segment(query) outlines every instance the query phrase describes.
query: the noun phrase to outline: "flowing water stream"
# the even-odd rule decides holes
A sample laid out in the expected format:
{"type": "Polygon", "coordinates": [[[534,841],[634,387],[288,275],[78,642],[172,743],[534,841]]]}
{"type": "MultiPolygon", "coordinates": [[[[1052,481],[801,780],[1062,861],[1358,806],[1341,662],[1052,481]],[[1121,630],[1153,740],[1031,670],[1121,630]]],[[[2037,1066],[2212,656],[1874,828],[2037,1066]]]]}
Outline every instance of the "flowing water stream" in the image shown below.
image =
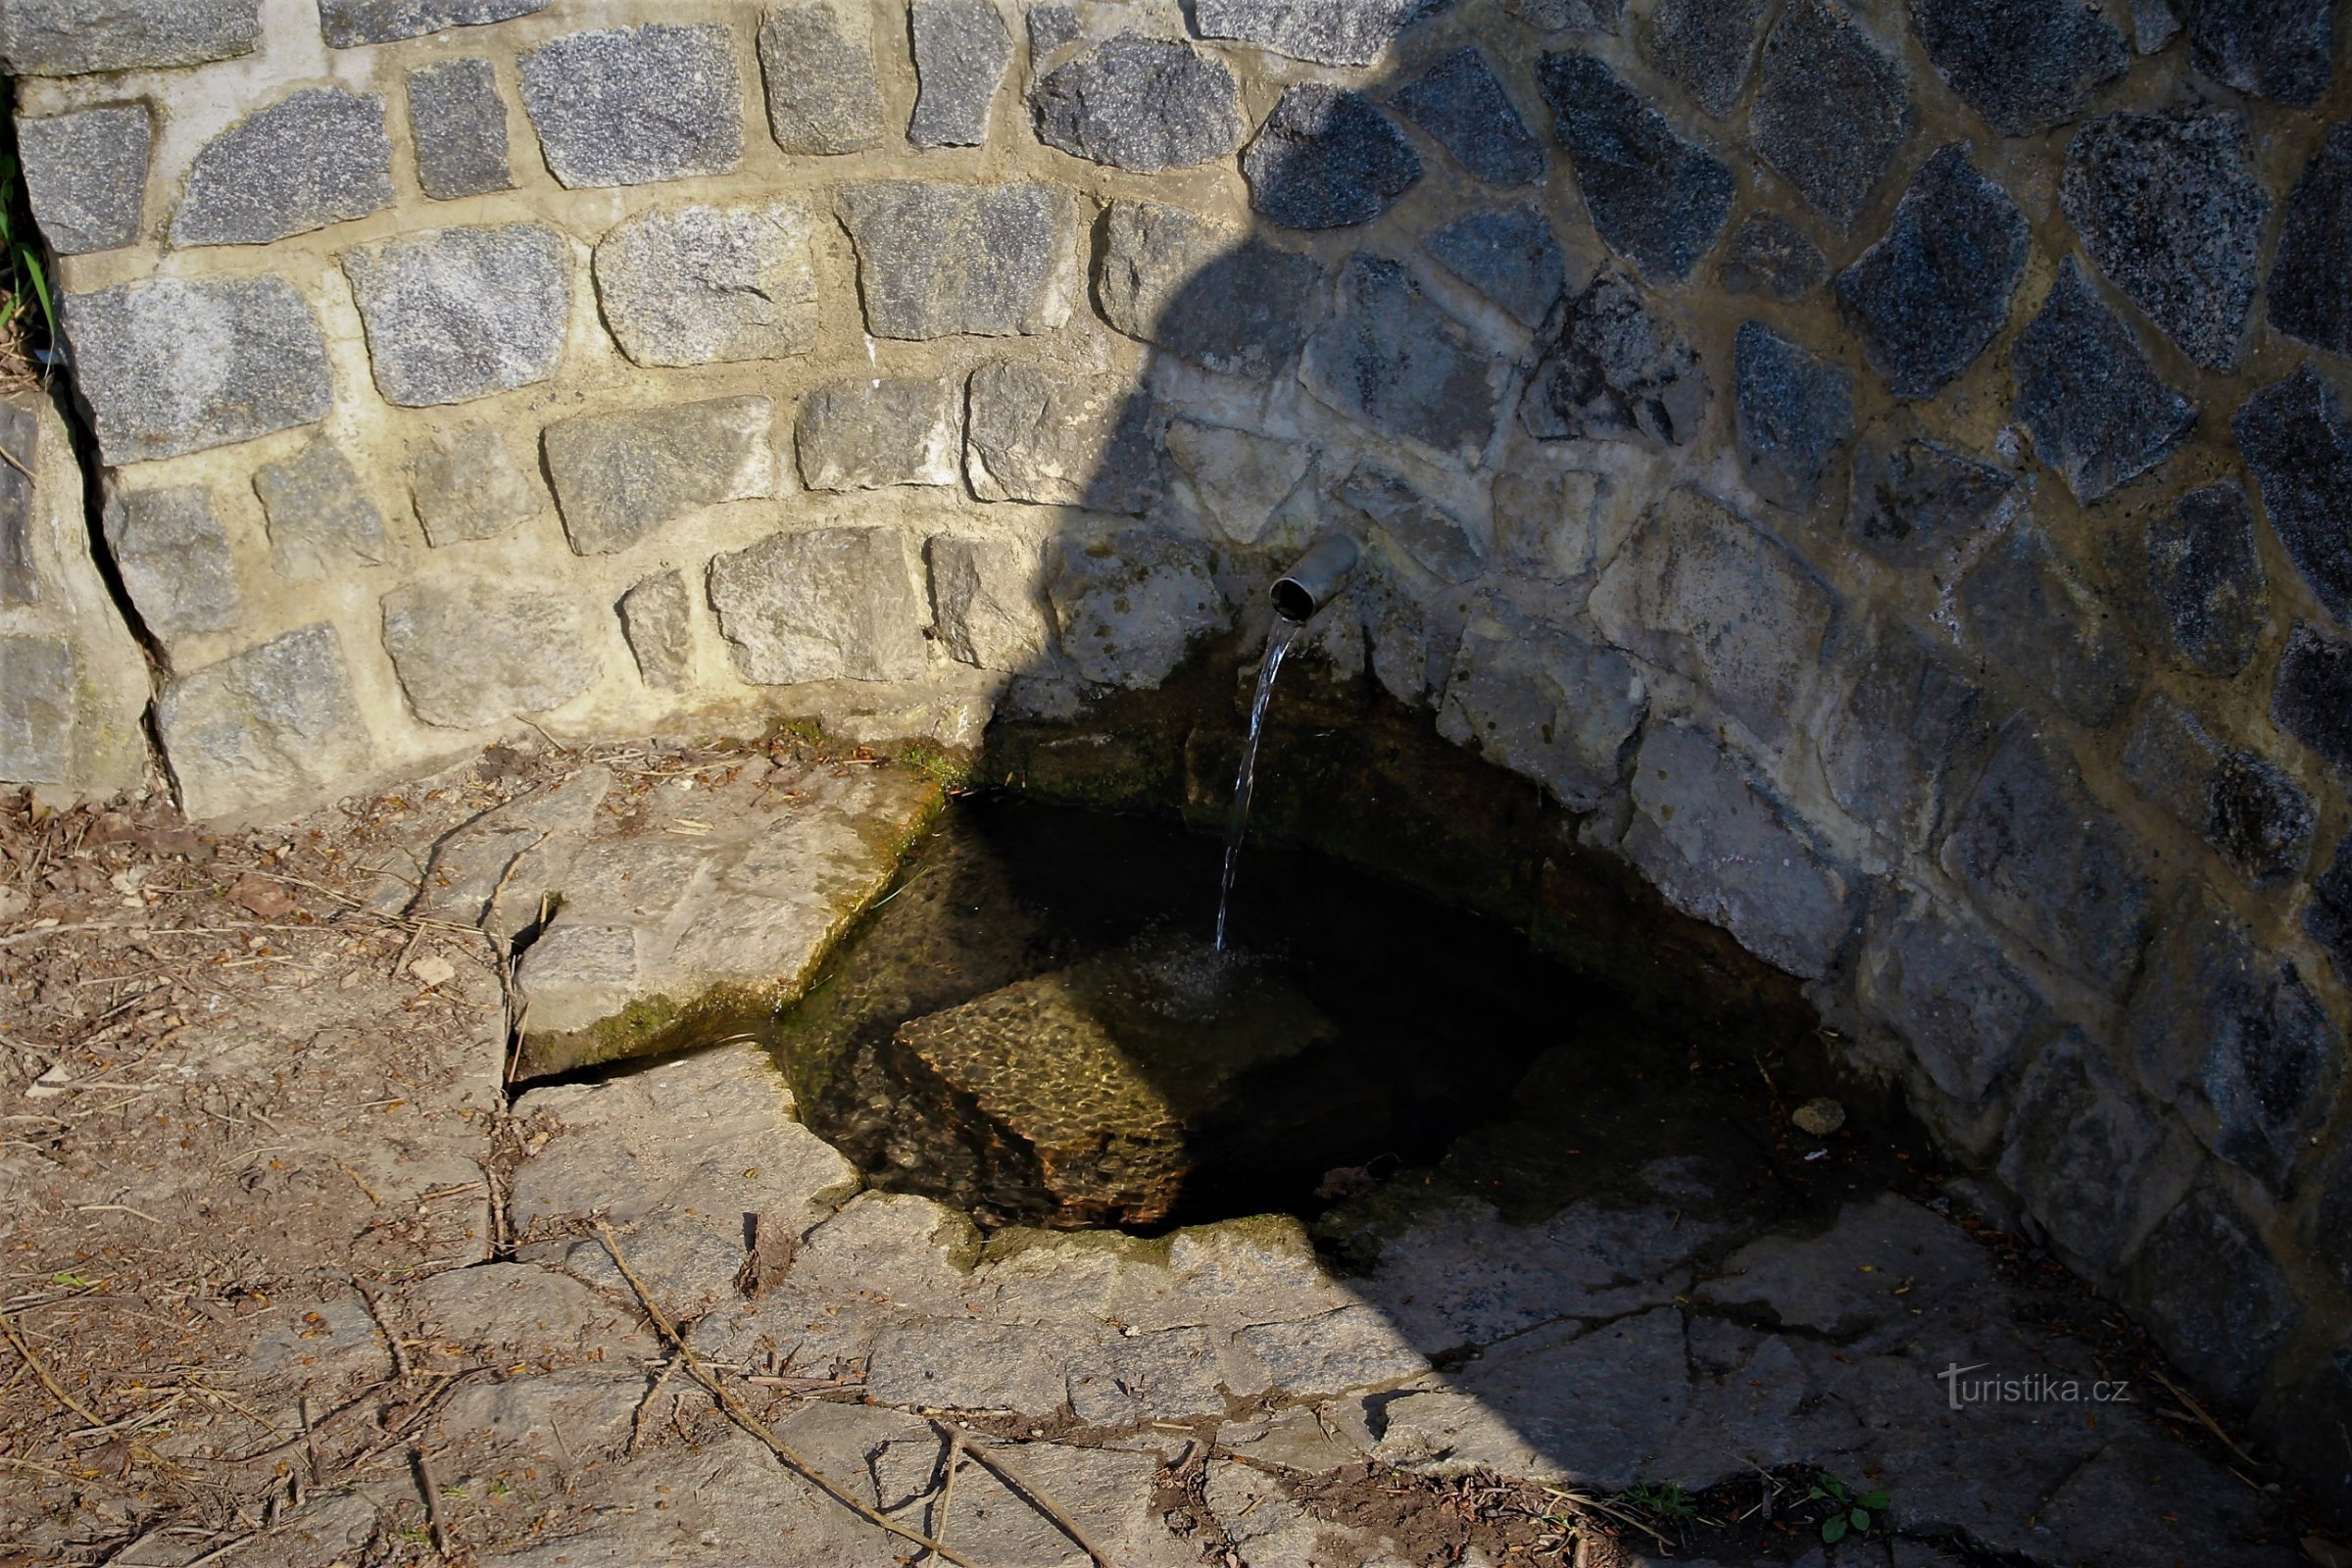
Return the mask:
{"type": "Polygon", "coordinates": [[[1219,953],[1226,949],[1228,914],[1241,847],[1246,833],[1260,741],[1274,687],[1288,651],[1304,624],[1278,613],[1270,629],[1251,705],[1249,726],[1228,819],[1213,946],[1219,953]]]}

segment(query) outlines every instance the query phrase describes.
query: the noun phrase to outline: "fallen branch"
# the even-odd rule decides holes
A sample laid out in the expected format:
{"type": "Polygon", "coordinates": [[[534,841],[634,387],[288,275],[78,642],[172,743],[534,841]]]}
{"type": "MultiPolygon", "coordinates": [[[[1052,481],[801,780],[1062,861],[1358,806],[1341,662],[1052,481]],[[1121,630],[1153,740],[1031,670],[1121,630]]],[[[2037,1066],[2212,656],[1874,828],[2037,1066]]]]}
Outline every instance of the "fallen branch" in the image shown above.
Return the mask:
{"type": "Polygon", "coordinates": [[[0,1312],[0,1332],[40,1384],[71,1413],[77,1415],[91,1428],[105,1428],[108,1424],[56,1381],[20,1333],[13,1319],[0,1312]]]}
{"type": "Polygon", "coordinates": [[[738,1400],[694,1353],[625,1257],[608,1224],[600,1216],[594,1224],[601,1243],[662,1339],[670,1346],[689,1376],[710,1394],[732,1422],[767,1446],[786,1465],[817,1489],[879,1529],[927,1549],[957,1568],[979,1568],[973,1562],[931,1538],[890,1520],[836,1484],[791,1448],[738,1400]]]}
{"type": "Polygon", "coordinates": [[[446,1562],[451,1555],[447,1526],[441,1503],[439,1485],[428,1453],[421,1446],[412,1449],[412,1461],[419,1490],[424,1499],[430,1538],[436,1554],[446,1562]]]}
{"type": "Polygon", "coordinates": [[[2193,1397],[2159,1372],[2151,1370],[2150,1375],[2171,1394],[2219,1441],[2249,1469],[2260,1470],[2260,1466],[2234,1443],[2193,1397]]]}
{"type": "Polygon", "coordinates": [[[966,1446],[965,1451],[1016,1494],[1043,1513],[1089,1556],[1097,1568],[1117,1568],[1112,1559],[1089,1538],[1075,1520],[1039,1487],[1009,1468],[990,1449],[977,1446],[966,1446]]]}

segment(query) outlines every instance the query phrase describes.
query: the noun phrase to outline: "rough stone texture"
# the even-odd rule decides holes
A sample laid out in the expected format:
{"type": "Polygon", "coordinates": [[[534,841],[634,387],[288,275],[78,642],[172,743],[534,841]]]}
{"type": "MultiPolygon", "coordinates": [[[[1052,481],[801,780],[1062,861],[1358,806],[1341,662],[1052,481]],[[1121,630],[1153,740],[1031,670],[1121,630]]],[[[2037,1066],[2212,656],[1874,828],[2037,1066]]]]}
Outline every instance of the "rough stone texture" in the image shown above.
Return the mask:
{"type": "Polygon", "coordinates": [[[1942,822],[1955,765],[1974,755],[1989,732],[1984,691],[1957,668],[1952,658],[1894,618],[1873,621],[1867,638],[1846,640],[1837,671],[1843,690],[1819,726],[1817,740],[1824,775],[1834,798],[1857,816],[1913,849],[1929,845],[1942,822]]]}
{"type": "Polygon", "coordinates": [[[1868,208],[1913,125],[1909,92],[1895,59],[1833,0],[1792,0],[1764,45],[1748,130],[1757,153],[1791,184],[1813,209],[1843,231],[1868,208]]]}
{"type": "Polygon", "coordinates": [[[430,545],[439,547],[469,540],[496,538],[520,524],[536,521],[548,515],[547,494],[535,476],[516,462],[509,441],[493,426],[481,425],[433,430],[410,466],[409,478],[414,507],[430,545]]]}
{"type": "Polygon", "coordinates": [[[1529,24],[1545,31],[1582,30],[1616,32],[1624,12],[1624,0],[1502,0],[1504,9],[1526,21],[1529,24]]]}
{"type": "Polygon", "coordinates": [[[2202,1182],[2153,1233],[2132,1265],[2133,1285],[2148,1304],[2148,1328],[2178,1366],[2227,1400],[2239,1405],[2251,1403],[2270,1361],[2304,1314],[2249,1219],[2216,1182],[2202,1182]]]}
{"type": "Polygon", "coordinates": [[[385,564],[392,554],[381,514],[349,459],[332,439],[320,434],[286,460],[260,466],[253,483],[267,516],[273,565],[281,576],[296,580],[341,581],[356,567],[385,564]]]}
{"type": "Polygon", "coordinates": [[[1744,946],[1793,974],[1812,979],[1825,973],[1851,925],[1846,875],[1807,838],[1779,802],[1708,734],[1680,723],[1662,723],[1646,729],[1634,761],[1632,795],[1636,817],[1623,842],[1626,852],[1672,905],[1730,930],[1744,946]]]}
{"type": "Polygon", "coordinates": [[[2189,26],[2192,59],[2199,73],[2241,91],[2286,104],[2314,105],[2325,95],[2331,76],[2331,51],[2335,0],[2202,0],[2194,8],[2189,26]]]}
{"type": "Polygon", "coordinates": [[[773,536],[745,550],[712,558],[708,590],[738,670],[747,682],[779,685],[821,679],[906,680],[921,676],[926,666],[925,619],[913,543],[898,528],[828,526],[773,536]]]}
{"type": "MultiPolygon", "coordinates": [[[[2334,864],[2312,884],[2312,897],[2304,915],[2304,928],[2327,952],[2340,981],[2352,985],[2352,847],[2339,844],[2334,864]]],[[[2340,1160],[2346,1183],[2345,1204],[2352,1205],[2352,1162],[2340,1160]]],[[[2352,1255],[2347,1255],[2339,1270],[2352,1276],[2352,1255]]],[[[2352,1217],[2352,1207],[2347,1207],[2347,1217],[2352,1217]]]]}
{"type": "Polygon", "coordinates": [[[1718,268],[1722,287],[1735,294],[1763,294],[1784,302],[1793,302],[1820,285],[1828,276],[1828,262],[1818,246],[1797,226],[1782,215],[1768,211],[1749,214],[1734,231],[1718,268]]]}
{"type": "Polygon", "coordinates": [[[178,676],[164,687],[157,701],[156,721],[186,809],[195,818],[293,808],[354,776],[368,763],[371,747],[352,690],[339,639],[331,626],[314,625],[281,636],[220,662],[178,676]]]}
{"type": "Polygon", "coordinates": [[[1376,537],[1391,548],[1391,560],[1397,552],[1446,583],[1466,583],[1478,576],[1484,565],[1484,555],[1461,520],[1432,502],[1405,479],[1373,464],[1360,466],[1333,491],[1333,500],[1362,515],[1376,529],[1376,537]]]}
{"type": "Polygon", "coordinates": [[[2161,464],[2185,438],[2197,416],[2196,405],[2158,378],[2129,327],[2103,304],[2070,258],[2034,321],[2020,334],[2011,356],[2017,390],[2014,411],[2033,437],[2037,455],[2063,476],[2080,501],[2096,501],[2161,464]]]}
{"type": "Polygon", "coordinates": [[[566,187],[634,184],[733,172],[743,155],[742,93],[730,30],[722,25],[648,25],[569,34],[526,52],[519,59],[524,106],[537,131],[550,172],[566,187]]]}
{"type": "Polygon", "coordinates": [[[163,6],[144,0],[13,0],[0,15],[0,56],[12,75],[34,76],[163,69],[235,58],[255,51],[261,36],[260,0],[177,0],[163,6]]]}
{"type": "Polygon", "coordinates": [[[1187,486],[1196,512],[1227,538],[1244,545],[1264,539],[1293,502],[1307,500],[1301,486],[1314,462],[1314,450],[1305,444],[1192,420],[1173,420],[1164,437],[1173,476],[1187,486]]]}
{"type": "Polygon", "coordinates": [[[2241,486],[2225,481],[2188,492],[2151,521],[2147,531],[2146,590],[2162,639],[2176,662],[2200,673],[2226,678],[2244,670],[2269,620],[2269,594],[2256,543],[2253,511],[2241,486]]]}
{"type": "Polygon", "coordinates": [[[422,722],[452,729],[479,729],[520,713],[537,713],[561,707],[594,683],[603,673],[599,645],[580,607],[559,591],[496,577],[441,585],[419,584],[396,589],[383,600],[383,637],[409,704],[422,722]]]}
{"type": "Polygon", "coordinates": [[[1159,455],[1153,437],[1154,415],[1149,399],[1126,389],[1088,378],[1059,377],[1018,361],[996,361],[974,370],[969,383],[964,470],[974,494],[984,501],[1013,500],[1081,507],[1097,513],[1141,514],[1161,490],[1159,455]]]}
{"type": "Polygon", "coordinates": [[[1708,385],[1693,346],[1671,321],[1656,314],[1631,276],[1605,268],[1566,309],[1557,333],[1537,363],[1519,410],[1526,431],[1541,439],[1644,442],[1664,447],[1686,444],[1698,433],[1709,399],[1708,385]]]}
{"type": "Polygon", "coordinates": [[[1925,400],[1965,369],[2003,326],[2029,249],[2027,221],[2005,190],[1974,170],[1964,143],[1942,147],[1927,161],[1898,204],[1887,232],[1835,280],[1840,307],[1861,335],[1865,355],[1898,398],[1925,400]]]}
{"type": "Polygon", "coordinates": [[[809,353],[818,341],[820,309],[811,244],[815,221],[805,207],[779,202],[751,206],[715,207],[702,205],[658,209],[615,225],[596,247],[593,270],[604,317],[628,358],[640,366],[678,366],[785,358],[809,353]]]}
{"type": "Polygon", "coordinates": [[[1529,203],[1471,212],[1422,236],[1421,247],[1452,272],[1531,329],[1540,328],[1562,294],[1566,279],[1566,259],[1543,212],[1529,203]]]}
{"type": "Polygon", "coordinates": [[[2181,29],[2180,0],[2132,0],[2130,8],[2133,26],[2132,47],[2137,54],[2146,55],[2161,51],[2181,29]]]}
{"type": "Polygon", "coordinates": [[[1280,226],[1313,230],[1368,223],[1389,210],[1422,176],[1421,161],[1396,125],[1364,94],[1321,83],[1304,83],[1288,88],[1245,150],[1242,163],[1252,209],[1280,226]]]}
{"type": "Polygon", "coordinates": [[[1607,797],[1623,777],[1627,748],[1647,710],[1647,691],[1641,677],[1624,655],[1495,604],[1468,623],[1438,711],[1439,732],[1503,767],[1539,782],[1571,809],[1592,809],[1607,797]]]}
{"type": "Polygon", "coordinates": [[[1653,506],[1601,576],[1589,603],[1593,620],[1613,643],[1698,680],[1724,709],[1769,746],[1787,738],[1821,654],[1836,603],[1833,592],[1802,560],[1756,524],[1696,490],[1678,488],[1653,506]]]}
{"type": "Polygon", "coordinates": [[[1057,3],[1034,3],[1028,7],[1025,18],[1033,61],[1040,61],[1056,49],[1079,40],[1083,32],[1083,25],[1074,5],[1057,3]]]}
{"type": "Polygon", "coordinates": [[[2062,206],[2099,270],[2141,307],[2166,335],[2194,361],[2215,369],[2235,369],[2243,357],[2262,231],[2272,202],[2254,172],[2247,122],[2241,113],[2218,110],[2180,110],[2159,115],[2120,114],[2092,121],[2072,138],[2061,187],[2062,206]]]}
{"type": "Polygon", "coordinates": [[[1238,145],[1243,129],[1234,75],[1225,66],[1181,42],[1122,32],[1040,77],[1030,95],[1038,136],[1048,145],[1100,164],[1142,172],[1193,167],[1229,156],[1238,145]]]}
{"type": "Polygon", "coordinates": [[[1508,189],[1540,179],[1544,172],[1544,153],[1485,55],[1473,45],[1447,54],[1392,96],[1393,104],[1444,147],[1461,166],[1486,183],[1508,189]]]}
{"type": "Polygon", "coordinates": [[[876,74],[869,7],[847,0],[809,0],[771,8],[763,15],[757,41],[764,80],[767,116],[772,136],[785,153],[796,155],[839,155],[878,147],[884,135],[884,110],[876,74]]]}
{"type": "Polygon", "coordinates": [[[419,184],[427,196],[445,201],[513,187],[506,106],[498,91],[493,64],[483,59],[455,59],[421,67],[408,74],[407,90],[411,133],[419,184]]]}
{"type": "Polygon", "coordinates": [[[1061,542],[1049,589],[1063,650],[1084,680],[1133,688],[1157,686],[1177,667],[1194,637],[1228,625],[1229,610],[1213,576],[1211,558],[1206,546],[1166,532],[1133,528],[1093,543],[1061,542]]]}
{"type": "Polygon", "coordinates": [[[1983,530],[1996,520],[2016,484],[2011,475],[1997,466],[1893,426],[1878,428],[1861,441],[1854,460],[1846,526],[1856,543],[1892,565],[1917,566],[1961,556],[1983,530]]]}
{"type": "Polygon", "coordinates": [[[2268,288],[2268,318],[2272,325],[2293,337],[2338,354],[2352,354],[2352,122],[2333,125],[2301,172],[2288,199],[2268,288]]]}
{"type": "Polygon", "coordinates": [[[906,133],[916,147],[976,146],[986,141],[993,101],[1014,52],[1011,35],[993,0],[911,0],[908,16],[919,84],[918,99],[906,133]]]}
{"type": "Polygon", "coordinates": [[[1654,280],[1682,282],[1714,245],[1727,220],[1736,184],[1732,171],[1712,152],[1680,136],[1665,116],[1594,55],[1578,52],[1544,55],[1537,70],[1539,85],[1554,115],[1556,132],[1571,161],[1584,203],[1600,237],[1654,280]]]}
{"type": "Polygon", "coordinates": [[[1735,338],[1737,437],[1740,457],[1751,484],[1768,500],[1799,512],[1810,508],[1828,467],[1853,436],[1853,378],[1838,367],[1779,336],[1758,319],[1742,322],[1735,338]]]}
{"type": "Polygon", "coordinates": [[[391,155],[382,98],[331,87],[302,90],[253,114],[212,139],[198,155],[187,178],[186,193],[172,224],[174,245],[262,244],[372,213],[392,205],[391,155]]]}
{"type": "Polygon", "coordinates": [[[1284,368],[1304,344],[1324,272],[1312,257],[1278,250],[1174,208],[1145,202],[1119,201],[1111,204],[1096,289],[1098,302],[1110,325],[1207,369],[1265,381],[1284,368]]]}
{"type": "Polygon", "coordinates": [[[1000,336],[1054,330],[1068,320],[1075,278],[1075,204],[1068,190],[1037,184],[983,186],[891,180],[848,186],[838,196],[838,208],[857,247],[860,286],[869,332],[881,337],[923,339],[965,333],[1000,336]]]}
{"type": "Polygon", "coordinates": [[[2087,793],[2074,759],[2025,715],[2004,726],[1999,744],[1943,847],[1942,863],[1991,916],[2109,995],[2119,992],[2131,981],[2149,931],[2155,890],[2136,841],[2111,811],[2087,793]]]}
{"type": "Polygon", "coordinates": [[[977,667],[1017,673],[1036,669],[1051,643],[1044,612],[1044,569],[1041,551],[1029,544],[941,534],[928,540],[925,549],[931,588],[933,622],[941,642],[953,658],[977,667]]]}
{"type": "Polygon", "coordinates": [[[544,11],[552,0],[318,0],[320,20],[328,45],[340,48],[392,42],[459,26],[490,24],[544,11]]]}
{"type": "Polygon", "coordinates": [[[2281,658],[2270,707],[2273,722],[2340,771],[2352,775],[2352,645],[2297,620],[2281,658]]]}
{"type": "Polygon", "coordinates": [[[909,484],[941,486],[957,484],[961,471],[961,389],[952,379],[863,378],[818,386],[806,396],[796,420],[795,438],[802,479],[812,490],[841,491],[909,484]]]}
{"type": "Polygon", "coordinates": [[[1454,0],[1198,0],[1193,21],[1201,36],[1246,42],[1296,59],[1331,66],[1369,66],[1378,63],[1395,40],[1410,26],[1449,10],[1454,0]]]}
{"type": "Polygon", "coordinates": [[[2019,4],[2012,0],[1909,0],[1912,26],[1938,75],[1997,131],[2006,136],[2032,135],[2079,116],[2099,87],[2123,74],[2130,62],[2121,32],[2084,0],[2051,0],[2038,4],[2019,4]]]}
{"type": "MultiPolygon", "coordinates": [[[[37,526],[33,476],[10,468],[0,475],[0,608],[34,606],[43,602],[42,573],[35,559],[37,526]]],[[[0,403],[0,442],[29,466],[39,458],[40,425],[32,411],[8,403],[0,403]]]]}
{"type": "Polygon", "coordinates": [[[2230,425],[2238,447],[2256,480],[2269,523],[2318,600],[2339,621],[2352,624],[2352,534],[2343,521],[2352,512],[2352,424],[2347,424],[2335,386],[2307,363],[2292,375],[2253,393],[2239,409],[2230,425]]]}
{"type": "Polygon", "coordinates": [[[2135,693],[2137,670],[2132,646],[2121,616],[2053,547],[2043,529],[2023,521],[1990,549],[1961,584],[1956,598],[1974,641],[1992,668],[2004,670],[2030,689],[2041,691],[2059,711],[2086,726],[2099,728],[2120,714],[2135,693]]]}
{"type": "Polygon", "coordinates": [[[1338,314],[1309,339],[1300,368],[1300,380],[1319,400],[1386,433],[1408,438],[1465,463],[1474,462],[1494,433],[1506,365],[1428,298],[1398,262],[1360,251],[1350,258],[1342,271],[1338,314]]]}
{"type": "Polygon", "coordinates": [[[333,405],[332,385],[317,322],[295,289],[276,276],[248,279],[163,279],[61,297],[61,315],[77,367],[76,387],[89,406],[103,454],[110,465],[151,461],[244,441],[321,418],[333,405]]]}
{"type": "Polygon", "coordinates": [[[2025,1200],[2032,1216],[2062,1255],[2078,1267],[2109,1269],[2131,1253],[2186,1188],[2194,1164],[2183,1134],[2166,1132],[2153,1105],[2112,1075],[2103,1053],[2092,1048],[2079,1030],[2069,1029],[2042,1047],[2020,1082],[1997,1171],[2002,1181],[2025,1200]]]}
{"type": "Polygon", "coordinates": [[[1980,1105],[2022,1057],[2031,1035],[2046,1014],[2042,1003],[1980,923],[1924,896],[1916,896],[1873,932],[1858,976],[1858,996],[1867,1009],[1899,1027],[1935,1087],[1968,1107],[1980,1105]]]}
{"type": "Polygon", "coordinates": [[[1768,0],[1663,0],[1641,27],[1639,41],[1644,59],[1681,85],[1707,115],[1720,120],[1730,113],[1744,90],[1771,7],[1768,0]]]}
{"type": "Polygon", "coordinates": [[[774,409],[765,397],[744,397],[578,416],[549,425],[544,440],[546,465],[573,550],[583,555],[623,550],[665,522],[702,508],[771,493],[776,475],[769,435],[774,409]]]}
{"type": "Polygon", "coordinates": [[[145,104],[105,107],[17,122],[17,139],[26,195],[44,238],[60,255],[102,251],[134,243],[141,237],[153,122],[145,104]]]}
{"type": "Polygon", "coordinates": [[[2246,880],[2257,887],[2275,885],[2300,873],[2308,862],[2318,816],[2307,795],[2274,763],[2252,751],[2225,746],[2174,699],[2159,693],[2149,699],[2124,749],[2125,768],[2134,785],[2206,842],[2246,880]]]}
{"type": "Polygon", "coordinates": [[[653,574],[632,585],[617,602],[616,611],[642,679],[650,689],[667,692],[685,691],[692,684],[693,649],[690,595],[682,574],[675,569],[653,574]]]}
{"type": "Polygon", "coordinates": [[[445,229],[347,251],[342,259],[364,320],[376,385],[387,401],[406,407],[436,406],[468,400],[546,380],[561,368],[571,300],[569,248],[560,233],[534,224],[445,229]]]}
{"type": "Polygon", "coordinates": [[[110,498],[103,516],[106,541],[129,597],[148,632],[168,647],[188,635],[234,630],[242,606],[226,532],[216,512],[210,490],[200,485],[122,491],[110,498]]]}

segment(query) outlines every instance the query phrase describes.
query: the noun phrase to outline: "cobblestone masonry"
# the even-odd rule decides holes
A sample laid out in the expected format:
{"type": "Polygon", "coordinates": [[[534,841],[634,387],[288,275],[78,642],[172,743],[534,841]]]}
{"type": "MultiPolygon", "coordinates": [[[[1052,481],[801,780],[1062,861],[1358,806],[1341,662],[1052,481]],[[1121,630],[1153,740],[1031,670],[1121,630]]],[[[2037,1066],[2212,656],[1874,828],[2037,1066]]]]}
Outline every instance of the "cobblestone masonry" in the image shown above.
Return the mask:
{"type": "Polygon", "coordinates": [[[859,738],[968,738],[974,710],[1071,712],[1089,688],[1153,685],[1198,635],[1262,614],[1250,590],[1319,528],[1360,531],[1371,562],[1338,643],[1465,744],[1551,788],[1663,890],[1812,983],[1828,1019],[1965,1155],[1998,1171],[2064,1256],[2122,1296],[2281,1450],[2334,1454],[2342,1412],[2309,1392],[2352,1353],[2342,1220],[2346,987],[2352,984],[2352,426],[2344,408],[2352,220],[2344,7],[2017,0],[1013,4],[1013,0],[14,0],[0,14],[32,200],[56,250],[79,395],[103,454],[107,542],[148,659],[98,593],[62,425],[38,408],[6,416],[40,487],[0,496],[0,775],[103,791],[137,771],[136,707],[151,698],[174,783],[198,816],[266,815],[451,755],[526,718],[558,734],[623,734],[809,712],[859,738]]]}

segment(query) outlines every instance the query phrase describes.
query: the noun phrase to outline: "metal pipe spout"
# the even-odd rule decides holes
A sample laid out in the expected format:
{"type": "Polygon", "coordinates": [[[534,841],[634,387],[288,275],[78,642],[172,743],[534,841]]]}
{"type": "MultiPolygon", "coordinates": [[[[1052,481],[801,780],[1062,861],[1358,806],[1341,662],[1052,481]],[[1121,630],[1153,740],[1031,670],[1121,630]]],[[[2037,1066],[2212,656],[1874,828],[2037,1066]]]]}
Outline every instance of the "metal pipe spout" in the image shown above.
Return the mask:
{"type": "Polygon", "coordinates": [[[1305,552],[1286,573],[1273,584],[1270,595],[1275,612],[1287,620],[1303,623],[1311,618],[1343,590],[1356,566],[1361,553],[1357,541],[1344,533],[1325,535],[1305,552]]]}

